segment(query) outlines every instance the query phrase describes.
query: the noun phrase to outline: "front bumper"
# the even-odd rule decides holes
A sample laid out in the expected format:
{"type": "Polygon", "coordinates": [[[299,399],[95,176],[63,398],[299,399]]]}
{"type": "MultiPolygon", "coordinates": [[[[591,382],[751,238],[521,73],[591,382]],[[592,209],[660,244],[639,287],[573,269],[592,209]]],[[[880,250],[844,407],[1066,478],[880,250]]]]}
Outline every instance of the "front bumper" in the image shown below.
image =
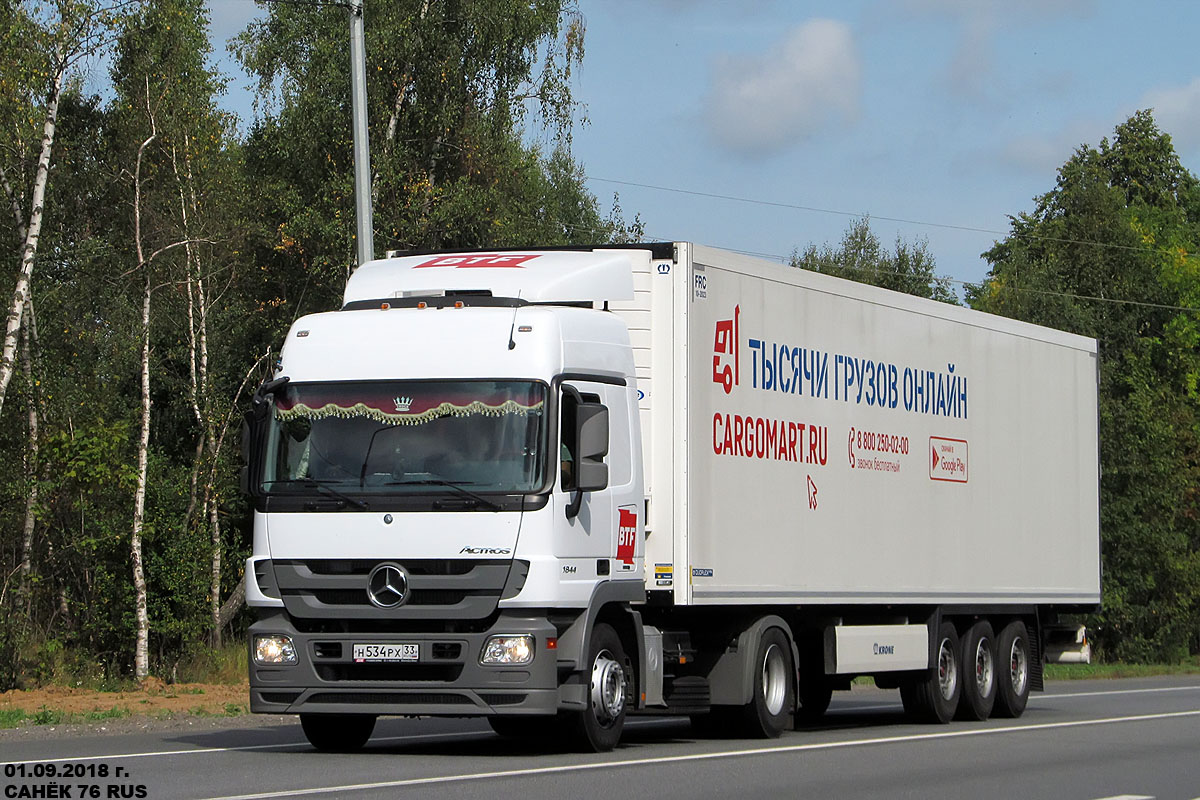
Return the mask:
{"type": "Polygon", "coordinates": [[[547,649],[547,641],[558,635],[553,625],[543,617],[501,612],[488,631],[465,633],[424,632],[420,633],[299,633],[284,611],[271,611],[250,627],[250,710],[256,713],[327,713],[426,716],[545,715],[558,711],[556,651],[547,649]],[[536,646],[534,660],[526,665],[481,665],[478,658],[488,637],[501,634],[533,634],[536,646]],[[418,662],[355,663],[351,653],[355,643],[420,644],[418,662]],[[254,662],[253,643],[256,634],[283,634],[291,637],[297,653],[297,664],[262,666],[254,662]]]}

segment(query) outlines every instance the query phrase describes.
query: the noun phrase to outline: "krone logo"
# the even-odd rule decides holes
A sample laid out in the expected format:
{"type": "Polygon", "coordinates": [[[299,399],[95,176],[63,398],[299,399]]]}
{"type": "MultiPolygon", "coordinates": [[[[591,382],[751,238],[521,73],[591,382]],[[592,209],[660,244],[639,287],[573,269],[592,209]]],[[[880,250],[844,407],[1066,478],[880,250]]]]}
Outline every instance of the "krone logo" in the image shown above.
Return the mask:
{"type": "Polygon", "coordinates": [[[367,584],[367,594],[371,603],[377,607],[385,609],[395,608],[401,605],[407,600],[409,592],[409,578],[403,567],[394,563],[387,562],[377,565],[369,574],[367,584]]]}

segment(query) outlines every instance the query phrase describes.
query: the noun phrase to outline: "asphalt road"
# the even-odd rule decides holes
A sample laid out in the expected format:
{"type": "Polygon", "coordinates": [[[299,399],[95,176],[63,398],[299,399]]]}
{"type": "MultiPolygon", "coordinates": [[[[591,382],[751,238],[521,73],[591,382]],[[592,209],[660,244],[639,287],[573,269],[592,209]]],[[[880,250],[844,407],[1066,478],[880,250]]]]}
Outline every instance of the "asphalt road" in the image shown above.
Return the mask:
{"type": "Polygon", "coordinates": [[[1096,799],[1103,798],[1200,798],[1200,675],[1150,679],[1056,683],[1032,698],[1022,719],[932,726],[908,724],[902,715],[898,693],[865,688],[836,694],[825,722],[768,741],[696,739],[685,720],[630,719],[622,746],[604,755],[547,752],[499,738],[482,721],[383,719],[365,750],[354,755],[328,755],[312,751],[292,717],[252,727],[24,740],[0,739],[2,797],[282,798],[286,797],[419,798],[598,798],[628,800],[640,798],[924,798],[931,797],[1096,799]]]}

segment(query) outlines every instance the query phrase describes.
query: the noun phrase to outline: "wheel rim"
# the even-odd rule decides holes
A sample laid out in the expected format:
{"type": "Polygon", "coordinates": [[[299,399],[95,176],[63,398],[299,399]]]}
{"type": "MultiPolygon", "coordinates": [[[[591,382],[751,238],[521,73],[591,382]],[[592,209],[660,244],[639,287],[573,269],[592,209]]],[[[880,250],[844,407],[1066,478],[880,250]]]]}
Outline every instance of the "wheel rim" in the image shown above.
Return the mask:
{"type": "Polygon", "coordinates": [[[604,649],[597,655],[593,665],[591,679],[591,690],[592,710],[597,722],[605,726],[610,725],[621,713],[625,704],[625,679],[623,666],[615,659],[610,651],[604,649]]]}
{"type": "Polygon", "coordinates": [[[1013,693],[1018,697],[1024,695],[1028,678],[1028,662],[1023,640],[1017,637],[1011,645],[1009,661],[1010,676],[1013,693]]]}
{"type": "Polygon", "coordinates": [[[787,676],[786,663],[781,649],[775,644],[771,644],[764,655],[762,667],[762,691],[764,704],[768,713],[774,716],[779,714],[783,709],[785,703],[787,691],[787,676]]]}
{"type": "Polygon", "coordinates": [[[977,643],[975,657],[975,680],[979,695],[985,698],[991,695],[994,682],[994,665],[989,641],[985,638],[980,638],[977,643]]]}
{"type": "Polygon", "coordinates": [[[957,667],[954,655],[954,648],[949,638],[942,640],[939,648],[938,663],[938,675],[939,689],[943,698],[948,701],[953,699],[957,685],[957,667]]]}

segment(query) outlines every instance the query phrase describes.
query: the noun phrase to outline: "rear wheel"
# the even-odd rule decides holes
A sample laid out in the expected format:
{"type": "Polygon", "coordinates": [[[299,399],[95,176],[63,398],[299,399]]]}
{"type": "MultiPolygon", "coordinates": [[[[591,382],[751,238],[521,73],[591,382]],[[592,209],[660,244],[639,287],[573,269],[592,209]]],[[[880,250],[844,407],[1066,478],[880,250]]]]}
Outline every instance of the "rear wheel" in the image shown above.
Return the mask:
{"type": "Polygon", "coordinates": [[[923,721],[937,723],[948,723],[954,716],[961,694],[959,638],[953,624],[943,621],[938,629],[934,667],[921,673],[919,677],[904,681],[900,687],[904,708],[913,717],[923,721]]]}
{"type": "Polygon", "coordinates": [[[376,720],[375,715],[341,714],[301,714],[300,719],[303,732],[310,743],[317,749],[324,752],[346,753],[358,751],[371,736],[376,720]]]}
{"type": "Polygon", "coordinates": [[[615,748],[621,738],[630,688],[630,670],[621,641],[612,627],[604,623],[598,623],[593,630],[589,649],[587,707],[581,711],[571,712],[563,719],[568,735],[580,749],[593,752],[607,752],[615,748]]]}
{"type": "Polygon", "coordinates": [[[956,719],[985,721],[992,713],[997,691],[997,673],[993,629],[988,621],[980,620],[970,627],[962,640],[961,668],[962,682],[962,694],[957,710],[956,719]]]}
{"type": "Polygon", "coordinates": [[[753,696],[751,702],[743,710],[743,727],[746,734],[758,738],[774,738],[779,736],[786,727],[795,705],[793,685],[795,673],[790,643],[783,631],[778,628],[769,628],[761,637],[758,645],[753,696]]]}
{"type": "Polygon", "coordinates": [[[1030,652],[1027,628],[1023,622],[1016,620],[1005,626],[998,638],[998,679],[995,705],[993,715],[999,717],[1016,718],[1021,716],[1027,704],[1030,687],[1030,652]]]}

